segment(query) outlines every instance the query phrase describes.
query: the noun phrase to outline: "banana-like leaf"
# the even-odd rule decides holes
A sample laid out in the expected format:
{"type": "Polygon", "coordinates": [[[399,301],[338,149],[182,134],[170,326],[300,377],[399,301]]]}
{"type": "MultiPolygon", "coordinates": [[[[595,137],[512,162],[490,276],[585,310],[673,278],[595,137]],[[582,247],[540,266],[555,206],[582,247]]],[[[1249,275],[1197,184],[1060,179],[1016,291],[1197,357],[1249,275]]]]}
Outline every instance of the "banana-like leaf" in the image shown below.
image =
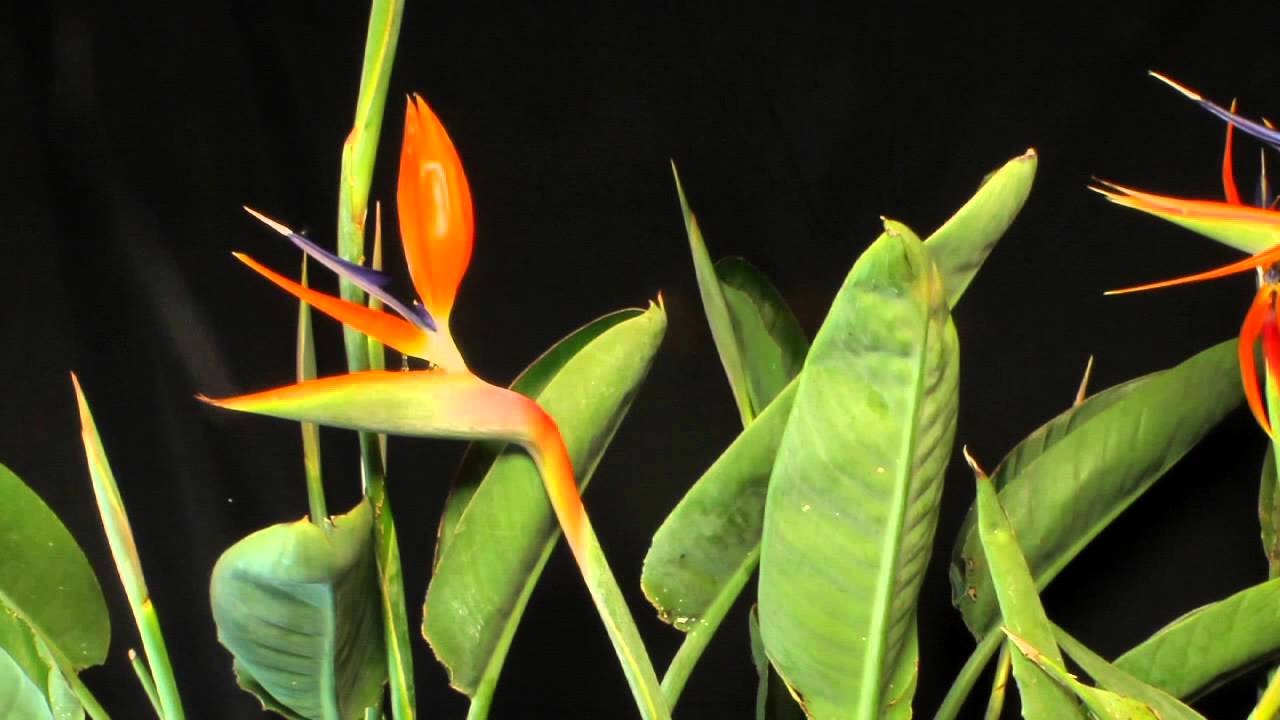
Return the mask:
{"type": "Polygon", "coordinates": [[[386,678],[385,656],[372,543],[372,510],[364,500],[353,511],[333,518],[333,528],[321,528],[307,520],[275,525],[247,536],[224,553],[215,566],[209,593],[220,642],[232,652],[241,686],[255,693],[269,709],[288,708],[289,716],[320,720],[349,720],[363,717],[365,708],[379,703],[386,678]]]}
{"type": "MultiPolygon", "coordinates": [[[[1010,632],[1009,639],[1019,652],[1015,659],[1020,656],[1030,663],[1034,663],[1033,670],[1038,670],[1044,680],[1056,683],[1058,688],[1072,692],[1087,711],[1089,716],[1098,720],[1161,720],[1161,716],[1144,702],[1113,692],[1086,685],[1067,672],[1060,659],[1055,660],[1024,639],[1010,632]]],[[[1023,716],[1029,719],[1037,717],[1048,718],[1067,717],[1059,713],[1034,715],[1024,706],[1023,716]]],[[[1077,708],[1076,716],[1083,716],[1077,708]]]]}
{"type": "Polygon", "coordinates": [[[796,318],[777,289],[757,269],[741,258],[726,258],[716,262],[714,268],[731,324],[733,341],[737,343],[744,371],[742,381],[746,385],[752,419],[760,415],[776,396],[791,382],[801,369],[809,344],[796,318]]]}
{"type": "Polygon", "coordinates": [[[1157,712],[1161,720],[1204,720],[1203,716],[1164,691],[1141,681],[1100,657],[1060,628],[1055,626],[1055,636],[1059,645],[1065,653],[1091,677],[1099,687],[1139,700],[1157,712]]]}
{"type": "MultiPolygon", "coordinates": [[[[109,644],[110,628],[107,610],[100,585],[81,549],[62,523],[34,491],[6,467],[0,465],[0,564],[0,615],[20,618],[36,635],[66,658],[72,671],[99,664],[105,660],[109,644]]],[[[0,649],[11,649],[4,642],[5,633],[0,630],[0,649]]]]}
{"type": "Polygon", "coordinates": [[[976,194],[924,242],[942,276],[949,304],[954,307],[998,241],[1017,215],[1029,194],[1039,160],[1033,148],[1011,160],[985,178],[976,194]]]}
{"type": "Polygon", "coordinates": [[[50,707],[41,688],[34,682],[4,649],[0,647],[0,716],[9,720],[54,720],[50,707]]]}
{"type": "MultiPolygon", "coordinates": [[[[1009,454],[992,476],[1004,507],[1040,589],[1046,586],[1086,545],[1192,447],[1242,400],[1234,339],[1205,350],[1177,366],[1104,391],[1071,408],[1032,433],[1009,454]]],[[[999,610],[977,531],[973,509],[960,529],[951,571],[954,601],[971,631],[980,639],[997,626],[999,610]]]]}
{"type": "Polygon", "coordinates": [[[752,659],[758,674],[758,684],[755,720],[803,720],[804,712],[791,696],[788,688],[772,667],[765,652],[759,629],[758,610],[754,605],[748,616],[750,642],[752,659]]]}
{"type": "Polygon", "coordinates": [[[1069,690],[1060,685],[1042,669],[1046,663],[1057,668],[1063,667],[1063,659],[1054,639],[1053,630],[1040,601],[1034,579],[1008,518],[1000,505],[995,487],[983,471],[970,459],[977,481],[976,504],[980,542],[988,559],[1001,615],[1001,621],[1011,641],[1020,651],[1012,654],[1012,668],[1021,700],[1023,717],[1029,720],[1054,720],[1083,716],[1069,690]],[[1027,648],[1036,648],[1034,656],[1027,648]]]}
{"type": "Polygon", "coordinates": [[[1273,660],[1280,652],[1280,614],[1276,610],[1280,597],[1280,578],[1248,588],[1225,599],[1194,610],[1169,624],[1115,660],[1113,665],[1138,679],[1184,700],[1192,700],[1237,676],[1273,660]]]}
{"type": "Polygon", "coordinates": [[[761,550],[759,604],[762,635],[769,657],[813,718],[865,719],[910,716],[909,684],[914,683],[914,634],[917,597],[933,541],[943,474],[951,453],[957,406],[958,345],[940,275],[920,240],[902,224],[886,220],[885,231],[855,264],[815,339],[799,379],[792,412],[781,442],[767,493],[761,550]]]}
{"type": "MultiPolygon", "coordinates": [[[[537,469],[527,453],[514,447],[501,451],[493,461],[493,446],[481,447],[471,452],[443,521],[434,574],[425,600],[423,633],[450,674],[451,685],[476,699],[491,696],[523,609],[560,533],[537,469]]],[[[590,324],[549,351],[522,376],[518,389],[531,395],[554,418],[564,438],[581,488],[585,487],[645,377],[665,333],[666,317],[663,307],[653,305],[643,312],[623,311],[590,324]]]]}

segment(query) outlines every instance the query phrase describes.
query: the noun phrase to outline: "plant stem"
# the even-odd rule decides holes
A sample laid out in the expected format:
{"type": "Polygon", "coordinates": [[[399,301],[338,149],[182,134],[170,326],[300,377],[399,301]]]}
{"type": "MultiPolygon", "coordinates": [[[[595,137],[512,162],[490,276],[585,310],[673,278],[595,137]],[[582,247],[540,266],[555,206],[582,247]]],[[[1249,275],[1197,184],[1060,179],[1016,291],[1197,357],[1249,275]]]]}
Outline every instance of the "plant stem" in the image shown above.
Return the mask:
{"type": "Polygon", "coordinates": [[[1248,720],[1273,720],[1280,711],[1280,673],[1272,673],[1271,679],[1258,704],[1248,716],[1248,720]]]}
{"type": "MultiPolygon", "coordinates": [[[[327,530],[331,525],[324,493],[320,455],[318,426],[314,423],[302,422],[301,427],[304,467],[311,523],[327,530]]],[[[296,375],[299,382],[314,379],[317,374],[310,306],[304,302],[300,302],[297,326],[296,375]]],[[[307,258],[304,253],[301,274],[301,284],[308,287],[307,258]]]]}
{"type": "Polygon", "coordinates": [[[157,716],[162,719],[164,717],[159,697],[151,673],[139,655],[131,648],[127,653],[132,667],[157,716]]]}
{"type": "Polygon", "coordinates": [[[730,578],[713,603],[709,605],[698,620],[687,632],[661,681],[661,688],[669,708],[675,707],[693,669],[729,611],[754,572],[759,560],[760,548],[758,543],[730,578]]]}
{"type": "Polygon", "coordinates": [[[1002,714],[1011,667],[1012,658],[1009,643],[1003,643],[1001,647],[985,716],[986,720],[999,720],[1002,714]]]}
{"type": "Polygon", "coordinates": [[[933,720],[954,720],[958,715],[978,678],[1003,640],[1003,636],[998,628],[993,628],[978,644],[954,680],[933,720]]]}
{"type": "MultiPolygon", "coordinates": [[[[343,146],[338,209],[338,255],[352,262],[363,263],[366,215],[373,168],[380,134],[390,75],[403,13],[403,2],[399,0],[373,0],[371,10],[353,127],[343,146]]],[[[381,592],[388,672],[391,686],[391,715],[397,720],[412,720],[416,704],[401,565],[394,523],[385,487],[385,472],[377,435],[361,432],[359,437],[364,491],[375,512],[374,528],[379,586],[381,592]]],[[[343,328],[348,368],[352,373],[370,368],[370,347],[364,335],[349,328],[343,328]]],[[[343,277],[340,281],[340,297],[356,303],[364,303],[364,293],[343,277]]]]}

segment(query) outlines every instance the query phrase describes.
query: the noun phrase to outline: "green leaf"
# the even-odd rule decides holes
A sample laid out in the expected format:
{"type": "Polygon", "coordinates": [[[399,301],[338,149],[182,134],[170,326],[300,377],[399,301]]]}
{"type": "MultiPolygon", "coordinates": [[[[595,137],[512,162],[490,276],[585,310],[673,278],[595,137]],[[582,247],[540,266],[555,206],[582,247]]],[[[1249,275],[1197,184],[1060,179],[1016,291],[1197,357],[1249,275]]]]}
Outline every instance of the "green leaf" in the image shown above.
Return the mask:
{"type": "Polygon", "coordinates": [[[953,308],[1000,238],[1012,223],[1029,194],[1039,160],[1034,150],[1030,148],[1026,153],[1013,159],[985,178],[976,194],[924,242],[942,276],[949,304],[953,308]]]}
{"type": "Polygon", "coordinates": [[[706,316],[744,426],[754,417],[747,376],[746,363],[742,347],[735,335],[733,324],[722,287],[706,246],[696,218],[689,205],[673,161],[672,170],[682,214],[692,254],[696,277],[706,316]]]}
{"type": "Polygon", "coordinates": [[[1280,578],[1248,588],[1225,599],[1196,609],[1167,625],[1114,661],[1116,667],[1183,700],[1194,700],[1230,679],[1273,660],[1280,651],[1280,613],[1276,613],[1276,599],[1280,592],[1280,578]]]}
{"type": "MultiPolygon", "coordinates": [[[[525,452],[513,446],[502,451],[482,473],[483,459],[491,449],[475,449],[462,475],[460,488],[451,501],[440,531],[450,539],[441,543],[425,603],[423,633],[448,671],[452,685],[482,705],[488,703],[522,612],[560,533],[535,464],[525,452]]],[[[548,351],[518,382],[554,418],[564,438],[581,488],[585,487],[641,385],[665,333],[666,313],[654,304],[647,311],[616,313],[587,326],[548,351]]]]}
{"type": "Polygon", "coordinates": [[[1011,641],[1021,652],[1012,654],[1012,670],[1017,683],[1024,717],[1030,720],[1055,720],[1059,718],[1080,717],[1077,704],[1068,691],[1056,683],[1041,670],[1046,662],[1060,668],[1064,665],[1062,656],[1054,640],[1052,627],[1041,604],[1032,574],[1007,516],[1000,505],[996,489],[990,480],[966,452],[966,458],[975,472],[977,489],[975,504],[977,509],[979,538],[989,563],[1002,623],[1011,641]],[[1037,648],[1035,656],[1028,652],[1027,647],[1037,648]]]}
{"type": "Polygon", "coordinates": [[[4,650],[0,647],[0,716],[9,720],[53,720],[53,715],[41,689],[4,650]]]}
{"type": "Polygon", "coordinates": [[[761,414],[771,402],[800,372],[809,344],[795,316],[778,291],[757,269],[741,258],[726,258],[716,262],[715,270],[732,328],[732,338],[736,342],[742,362],[744,375],[740,380],[746,384],[753,419],[761,414]]]}
{"type": "Polygon", "coordinates": [[[760,633],[757,607],[753,606],[748,616],[750,642],[752,659],[758,674],[758,683],[755,720],[803,720],[804,712],[791,696],[789,690],[779,675],[773,669],[766,655],[760,633]]]}
{"type": "Polygon", "coordinates": [[[1060,628],[1055,626],[1055,636],[1063,651],[1101,687],[1141,701],[1156,711],[1162,720],[1204,720],[1200,714],[1157,687],[1145,683],[1103,659],[1060,628]]]}
{"type": "Polygon", "coordinates": [[[910,714],[909,687],[898,687],[904,656],[913,657],[916,602],[935,530],[941,485],[954,434],[957,403],[958,350],[941,279],[922,243],[903,225],[887,220],[885,231],[855,264],[815,339],[800,376],[790,419],[782,438],[767,495],[762,541],[759,600],[762,635],[770,658],[814,718],[854,718],[905,717],[910,714]]]}
{"type": "MultiPolygon", "coordinates": [[[[102,664],[106,657],[110,636],[109,617],[100,585],[80,547],[55,515],[33,490],[6,467],[0,464],[0,615],[18,616],[41,638],[65,656],[74,670],[102,664]]],[[[10,649],[4,640],[5,633],[0,632],[0,648],[10,649]]]]}
{"type": "MultiPolygon", "coordinates": [[[[1071,408],[1032,433],[1008,455],[992,476],[1004,507],[1040,589],[1046,586],[1083,548],[1242,400],[1234,339],[1210,348],[1177,366],[1104,391],[1071,408]]],[[[972,509],[960,530],[951,570],[954,601],[971,631],[980,639],[998,624],[997,604],[972,509]]]]}
{"type": "Polygon", "coordinates": [[[379,703],[386,678],[382,628],[372,544],[372,510],[364,500],[353,511],[333,518],[333,528],[326,530],[306,520],[276,525],[253,533],[228,549],[214,566],[210,594],[219,641],[233,653],[237,673],[246,689],[256,686],[266,693],[263,706],[283,705],[302,718],[344,720],[363,717],[364,708],[379,703]]]}
{"type": "MultiPolygon", "coordinates": [[[[1055,683],[1059,689],[1067,690],[1074,694],[1088,711],[1090,716],[1099,720],[1159,720],[1159,716],[1145,703],[1116,693],[1087,686],[1067,672],[1060,658],[1056,660],[1042,652],[1032,644],[1012,633],[1008,633],[1010,641],[1019,651],[1019,655],[1015,656],[1015,674],[1018,656],[1034,664],[1032,670],[1038,670],[1042,679],[1055,683]]],[[[1024,717],[1030,718],[1035,717],[1054,718],[1063,717],[1060,710],[1050,714],[1033,715],[1024,705],[1024,717]]]]}

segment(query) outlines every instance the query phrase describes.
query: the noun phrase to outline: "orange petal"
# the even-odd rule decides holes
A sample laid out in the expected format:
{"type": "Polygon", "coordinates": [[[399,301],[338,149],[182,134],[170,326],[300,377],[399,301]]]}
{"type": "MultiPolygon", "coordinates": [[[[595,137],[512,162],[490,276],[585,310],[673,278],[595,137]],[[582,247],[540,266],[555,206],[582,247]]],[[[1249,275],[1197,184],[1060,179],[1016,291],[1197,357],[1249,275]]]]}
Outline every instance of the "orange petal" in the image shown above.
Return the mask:
{"type": "Polygon", "coordinates": [[[1262,398],[1262,391],[1258,380],[1254,347],[1269,316],[1274,320],[1273,304],[1275,295],[1275,289],[1263,287],[1256,296],[1247,314],[1240,333],[1238,350],[1243,389],[1249,406],[1256,420],[1268,435],[1273,434],[1265,405],[1262,398]]]}
{"type": "Polygon", "coordinates": [[[407,105],[397,199],[401,234],[410,275],[421,299],[432,316],[443,323],[447,320],[460,283],[470,261],[474,231],[472,204],[468,182],[453,144],[439,120],[421,97],[413,95],[407,105]]]}
{"type": "Polygon", "coordinates": [[[1211,270],[1191,275],[1143,285],[1108,291],[1104,294],[1109,295],[1124,294],[1198,282],[1222,277],[1272,265],[1280,261],[1280,244],[1267,250],[1239,261],[1211,270]]]}
{"type": "MultiPolygon", "coordinates": [[[[1234,178],[1233,163],[1233,123],[1228,121],[1222,166],[1222,181],[1227,202],[1238,205],[1242,203],[1234,178]]],[[[1233,114],[1237,108],[1237,102],[1233,99],[1230,110],[1233,114]]]]}
{"type": "Polygon", "coordinates": [[[1280,225],[1280,213],[1266,209],[1217,201],[1187,199],[1147,193],[1106,181],[1099,181],[1102,186],[1089,188],[1102,194],[1109,200],[1117,204],[1145,211],[1207,219],[1230,220],[1259,224],[1280,225]]]}
{"type": "Polygon", "coordinates": [[[307,288],[267,268],[246,255],[239,253],[232,253],[235,257],[277,285],[318,310],[371,337],[408,355],[420,358],[428,358],[427,351],[429,340],[427,332],[401,318],[307,288]]]}

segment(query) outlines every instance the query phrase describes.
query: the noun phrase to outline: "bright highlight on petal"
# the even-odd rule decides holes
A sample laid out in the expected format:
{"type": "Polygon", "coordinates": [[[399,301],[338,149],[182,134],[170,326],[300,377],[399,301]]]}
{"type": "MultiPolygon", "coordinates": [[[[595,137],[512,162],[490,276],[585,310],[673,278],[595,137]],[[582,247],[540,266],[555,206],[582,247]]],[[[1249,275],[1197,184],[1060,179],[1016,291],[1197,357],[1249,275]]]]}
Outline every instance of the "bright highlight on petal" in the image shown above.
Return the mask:
{"type": "Polygon", "coordinates": [[[319,310],[363,333],[407,355],[429,360],[427,352],[430,342],[428,331],[401,318],[307,288],[269,269],[242,253],[232,253],[235,257],[278,286],[319,310]]]}
{"type": "Polygon", "coordinates": [[[397,198],[401,234],[411,278],[427,310],[442,324],[446,324],[460,283],[470,262],[474,233],[472,202],[468,183],[454,145],[439,120],[421,97],[416,95],[409,98],[406,113],[397,198]]]}

